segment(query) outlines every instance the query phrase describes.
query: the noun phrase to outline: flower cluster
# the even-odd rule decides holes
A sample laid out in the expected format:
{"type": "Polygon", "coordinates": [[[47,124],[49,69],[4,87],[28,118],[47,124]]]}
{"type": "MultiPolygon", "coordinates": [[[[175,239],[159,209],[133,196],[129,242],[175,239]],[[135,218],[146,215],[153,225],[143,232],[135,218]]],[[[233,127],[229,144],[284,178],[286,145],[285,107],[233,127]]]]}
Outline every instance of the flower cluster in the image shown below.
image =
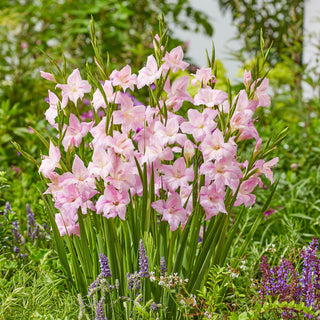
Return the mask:
{"type": "MultiPolygon", "coordinates": [[[[127,275],[127,288],[123,288],[123,292],[127,295],[120,295],[120,287],[119,280],[116,278],[112,285],[112,274],[109,264],[109,260],[103,253],[99,254],[100,269],[100,273],[96,279],[89,285],[88,290],[87,299],[94,301],[89,305],[94,310],[96,315],[95,320],[101,320],[108,319],[104,315],[109,313],[116,314],[122,314],[124,306],[122,303],[130,303],[134,305],[139,304],[143,299],[141,294],[144,283],[143,279],[152,281],[151,275],[154,273],[149,273],[149,264],[144,245],[142,240],[139,241],[139,272],[129,273],[127,275]]],[[[163,305],[158,303],[158,304],[151,300],[146,306],[147,308],[148,306],[150,315],[155,315],[163,305]]],[[[78,295],[78,300],[80,308],[79,319],[83,319],[86,314],[86,307],[81,295],[78,295]]]]}
{"type": "Polygon", "coordinates": [[[126,219],[127,207],[131,200],[142,195],[143,189],[139,169],[145,166],[149,182],[153,176],[155,199],[150,206],[169,224],[171,232],[186,224],[194,209],[194,204],[198,202],[205,211],[205,221],[220,213],[227,213],[226,202],[227,188],[237,197],[234,206],[251,206],[255,201],[254,189],[263,185],[260,177],[263,173],[273,184],[272,167],[277,163],[278,157],[268,162],[258,157],[261,147],[261,140],[254,124],[254,112],[259,107],[269,107],[268,79],[252,81],[250,72],[245,75],[246,90],[241,90],[234,99],[225,92],[213,88],[216,80],[211,68],[201,68],[192,76],[175,77],[171,82],[170,75],[186,69],[188,65],[183,59],[183,52],[180,46],[168,52],[164,52],[162,60],[150,54],[145,65],[137,74],[132,74],[129,64],[120,70],[112,70],[109,79],[103,80],[95,91],[87,80],[82,80],[79,69],[75,69],[68,78],[66,84],[57,84],[58,94],[49,91],[46,119],[57,131],[58,142],[50,141],[49,155],[43,157],[39,171],[50,180],[47,192],[53,196],[55,208],[60,211],[55,218],[61,235],[70,234],[80,235],[77,213],[87,214],[90,210],[109,218],[126,219]],[[253,163],[238,156],[238,144],[247,139],[256,139],[255,158],[253,163]],[[93,118],[87,121],[79,113],[80,102],[89,97],[90,92],[94,92],[89,102],[93,118]],[[146,104],[140,103],[130,94],[145,87],[149,87],[149,99],[146,104]],[[84,157],[83,149],[89,146],[92,157],[87,161],[84,157]],[[189,110],[182,116],[178,112],[184,104],[188,104],[189,110]],[[72,160],[72,165],[63,165],[66,158],[72,160]],[[197,91],[193,97],[189,92],[190,88],[197,91]],[[204,182],[200,184],[201,175],[205,177],[204,182]]]}
{"type": "MultiPolygon", "coordinates": [[[[260,295],[263,301],[268,296],[279,298],[279,302],[288,301],[286,302],[294,301],[297,303],[304,302],[307,307],[312,307],[313,310],[319,310],[320,306],[320,260],[316,255],[318,245],[318,241],[315,237],[306,250],[303,250],[301,255],[303,266],[302,271],[300,274],[296,271],[291,262],[283,258],[279,266],[270,267],[265,256],[262,257],[262,262],[260,265],[260,269],[262,277],[260,285],[260,295]]],[[[288,310],[282,315],[286,318],[290,318],[291,314],[288,310]]],[[[309,315],[306,315],[307,318],[313,318],[309,315]]]]}

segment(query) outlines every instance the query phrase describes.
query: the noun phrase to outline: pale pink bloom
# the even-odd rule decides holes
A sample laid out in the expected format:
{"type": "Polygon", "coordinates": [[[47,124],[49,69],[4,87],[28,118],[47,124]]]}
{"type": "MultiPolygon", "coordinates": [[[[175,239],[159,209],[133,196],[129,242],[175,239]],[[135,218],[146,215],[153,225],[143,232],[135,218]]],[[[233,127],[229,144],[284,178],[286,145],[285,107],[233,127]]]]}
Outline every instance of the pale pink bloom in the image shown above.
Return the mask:
{"type": "Polygon", "coordinates": [[[103,117],[102,119],[97,126],[93,127],[90,131],[91,135],[95,138],[92,140],[92,144],[94,148],[98,148],[97,147],[101,148],[106,149],[108,145],[107,143],[106,124],[106,117],[103,117]]]}
{"type": "Polygon", "coordinates": [[[185,160],[190,163],[193,156],[194,156],[195,152],[195,148],[193,144],[190,140],[187,139],[184,144],[183,153],[185,160]]]}
{"type": "Polygon", "coordinates": [[[249,100],[248,97],[247,93],[245,90],[241,90],[237,96],[235,97],[234,101],[237,101],[236,110],[236,112],[241,112],[247,110],[252,111],[250,112],[254,113],[258,106],[258,102],[253,100],[249,100]]]}
{"type": "Polygon", "coordinates": [[[115,86],[120,85],[121,87],[124,91],[128,88],[130,88],[133,92],[134,88],[134,84],[135,86],[137,83],[137,77],[135,74],[131,74],[131,66],[127,65],[119,71],[115,70],[111,73],[110,78],[112,81],[113,86],[115,86]]]}
{"type": "Polygon", "coordinates": [[[255,166],[256,169],[257,167],[259,171],[257,172],[262,173],[270,180],[270,181],[272,185],[274,181],[273,178],[273,172],[271,171],[271,167],[273,167],[278,163],[279,159],[278,157],[275,158],[267,162],[264,161],[266,160],[261,159],[256,161],[255,166]]]}
{"type": "Polygon", "coordinates": [[[129,190],[130,188],[135,186],[138,175],[138,172],[135,163],[133,159],[129,162],[124,161],[120,156],[116,155],[113,149],[109,149],[108,152],[109,158],[110,163],[108,167],[109,174],[104,180],[105,184],[109,183],[113,185],[117,189],[129,190]]]}
{"type": "Polygon", "coordinates": [[[97,214],[103,213],[103,216],[107,218],[116,218],[118,215],[121,220],[125,220],[126,210],[127,206],[130,202],[130,198],[128,192],[124,190],[119,191],[111,185],[107,185],[105,188],[104,194],[100,196],[96,204],[97,214]]]}
{"type": "Polygon", "coordinates": [[[141,160],[142,163],[146,163],[150,164],[156,161],[157,160],[166,161],[170,161],[174,159],[173,151],[172,148],[168,147],[164,148],[159,144],[153,144],[146,147],[142,157],[141,160]]]}
{"type": "Polygon", "coordinates": [[[113,148],[116,153],[120,154],[126,158],[127,159],[128,159],[134,155],[134,153],[135,149],[132,141],[129,137],[128,139],[128,134],[124,133],[120,133],[119,131],[113,131],[113,137],[109,136],[108,135],[106,140],[108,147],[113,148]]]}
{"type": "Polygon", "coordinates": [[[183,208],[179,194],[175,193],[171,193],[168,197],[167,201],[163,200],[158,200],[154,202],[151,204],[152,208],[162,215],[162,221],[168,221],[170,228],[171,231],[175,231],[179,226],[180,223],[185,224],[188,218],[188,214],[185,208],[183,208]]]}
{"type": "MultiPolygon", "coordinates": [[[[59,209],[63,208],[75,211],[80,207],[83,201],[81,196],[82,196],[75,184],[66,184],[68,185],[64,185],[62,189],[55,193],[55,207],[59,209]]],[[[66,178],[69,176],[64,174],[66,178]]],[[[64,177],[61,178],[64,179],[64,177]]]]}
{"type": "Polygon", "coordinates": [[[253,113],[251,110],[244,110],[240,112],[235,112],[232,117],[230,121],[230,124],[232,131],[233,132],[237,130],[239,130],[241,133],[244,129],[248,128],[249,124],[252,123],[252,119],[253,113]]]}
{"type": "MultiPolygon", "coordinates": [[[[93,95],[92,104],[96,112],[98,112],[98,110],[100,107],[105,108],[107,108],[104,98],[100,90],[98,88],[93,95]]],[[[111,81],[105,81],[104,85],[103,86],[103,90],[104,92],[108,103],[112,103],[114,100],[114,96],[113,89],[111,81]]]]}
{"type": "Polygon", "coordinates": [[[76,236],[80,237],[80,233],[79,224],[77,224],[77,222],[78,218],[76,214],[72,213],[69,212],[71,211],[63,210],[62,213],[58,214],[55,215],[55,221],[57,225],[60,235],[63,236],[67,234],[70,236],[73,234],[78,235],[76,236]]]}
{"type": "Polygon", "coordinates": [[[245,70],[244,75],[244,77],[243,81],[245,85],[245,86],[247,90],[250,86],[251,82],[251,71],[249,71],[245,70]]]}
{"type": "Polygon", "coordinates": [[[49,81],[56,82],[54,83],[58,82],[56,81],[54,76],[53,74],[42,71],[40,71],[41,77],[49,81]]]}
{"type": "Polygon", "coordinates": [[[67,84],[59,84],[55,86],[59,88],[62,90],[62,95],[63,101],[64,103],[65,99],[69,99],[76,105],[77,105],[77,101],[80,97],[80,101],[83,98],[84,94],[90,92],[91,90],[91,86],[87,80],[82,80],[80,73],[78,68],[74,70],[73,71],[67,80],[67,84]]]}
{"type": "Polygon", "coordinates": [[[191,84],[198,87],[197,82],[200,82],[201,87],[205,87],[207,86],[209,81],[214,82],[212,83],[216,82],[215,76],[212,73],[212,69],[210,68],[201,68],[196,71],[196,74],[191,74],[196,78],[192,80],[191,79],[191,84]],[[211,80],[212,79],[214,80],[211,80]]]}
{"type": "Polygon", "coordinates": [[[165,84],[164,89],[167,93],[167,98],[166,102],[165,102],[168,109],[174,108],[173,109],[176,113],[181,107],[184,101],[188,101],[193,102],[192,96],[188,93],[187,89],[189,84],[189,76],[182,76],[175,80],[172,84],[172,86],[170,86],[170,82],[169,77],[167,80],[165,84]]]}
{"type": "Polygon", "coordinates": [[[51,140],[50,143],[49,152],[49,156],[43,156],[43,159],[39,168],[39,173],[42,173],[46,178],[50,178],[56,167],[61,168],[59,164],[61,156],[59,148],[54,146],[54,145],[51,140]]]}
{"type": "Polygon", "coordinates": [[[95,147],[92,158],[92,162],[89,163],[88,168],[89,171],[92,176],[97,177],[101,177],[102,179],[106,178],[110,171],[111,164],[110,159],[110,157],[104,149],[100,147],[96,148],[95,147]]]}
{"type": "Polygon", "coordinates": [[[181,46],[178,46],[170,51],[170,53],[166,52],[165,56],[162,60],[166,62],[162,65],[162,69],[166,72],[170,69],[175,73],[176,72],[181,69],[181,70],[185,70],[189,65],[188,63],[182,61],[183,59],[183,51],[181,46]]]}
{"type": "Polygon", "coordinates": [[[78,189],[82,196],[82,200],[87,200],[91,198],[96,192],[93,191],[96,189],[95,184],[95,180],[91,175],[89,171],[85,166],[83,162],[79,157],[78,155],[75,155],[75,157],[72,168],[72,173],[68,172],[63,174],[65,177],[63,184],[66,185],[72,184],[76,185],[78,189]]]}
{"type": "Polygon", "coordinates": [[[128,132],[132,129],[134,131],[144,126],[145,114],[145,106],[143,105],[138,106],[134,106],[133,102],[131,98],[125,94],[119,92],[116,98],[116,103],[119,103],[121,105],[121,109],[113,112],[113,124],[122,124],[122,129],[124,132],[128,132]]]}
{"type": "Polygon", "coordinates": [[[174,165],[163,165],[159,168],[159,172],[163,174],[162,179],[164,183],[164,185],[169,191],[174,192],[179,187],[185,186],[187,185],[194,180],[194,172],[192,167],[190,168],[186,168],[186,164],[184,158],[182,157],[176,160],[173,164],[174,165]]]}
{"type": "Polygon", "coordinates": [[[207,108],[201,113],[195,109],[188,109],[188,117],[189,121],[181,124],[180,127],[182,132],[192,134],[196,141],[197,142],[203,140],[206,134],[210,134],[216,128],[217,124],[214,120],[218,112],[211,109],[207,108]]]}
{"type": "Polygon", "coordinates": [[[47,120],[51,126],[56,127],[55,118],[57,117],[58,113],[57,107],[60,102],[58,98],[54,93],[49,90],[48,89],[49,104],[49,108],[46,110],[45,115],[47,120]]]}
{"type": "Polygon", "coordinates": [[[73,146],[79,147],[83,137],[85,137],[94,124],[94,122],[82,122],[80,123],[79,119],[73,114],[71,112],[69,120],[69,125],[66,130],[66,133],[62,141],[62,143],[66,152],[67,152],[69,146],[70,148],[75,147],[73,146]]]}
{"type": "Polygon", "coordinates": [[[257,140],[261,139],[260,138],[258,133],[255,127],[254,126],[253,122],[249,122],[248,126],[242,130],[240,135],[237,141],[240,142],[238,141],[248,140],[254,138],[257,140]]]}
{"type": "MultiPolygon", "coordinates": [[[[269,79],[265,78],[257,88],[254,94],[254,100],[258,101],[258,105],[264,107],[269,107],[271,104],[271,100],[267,92],[268,92],[269,83],[269,79]]],[[[255,83],[253,83],[251,87],[252,92],[254,89],[255,83]]]]}
{"type": "Polygon", "coordinates": [[[179,129],[179,124],[177,118],[170,118],[172,119],[168,119],[166,125],[163,124],[159,121],[156,122],[154,126],[155,133],[155,137],[161,141],[162,145],[178,143],[178,144],[183,145],[185,140],[186,140],[186,136],[184,134],[178,133],[179,129]]]}
{"type": "Polygon", "coordinates": [[[228,98],[228,94],[227,93],[220,90],[216,90],[211,88],[212,87],[207,87],[199,90],[199,92],[195,95],[194,100],[195,105],[201,105],[203,104],[209,107],[213,107],[216,105],[222,104],[228,98]]]}
{"type": "Polygon", "coordinates": [[[240,179],[244,176],[240,168],[238,163],[230,158],[224,158],[214,162],[210,161],[201,165],[199,173],[205,176],[206,180],[206,185],[210,184],[214,179],[216,187],[218,192],[222,192],[225,188],[225,186],[229,186],[232,191],[235,192],[239,184],[240,179]]]}
{"type": "Polygon", "coordinates": [[[148,57],[146,66],[140,70],[137,79],[137,88],[139,89],[146,85],[150,85],[150,84],[154,83],[155,80],[160,78],[162,70],[158,68],[157,62],[156,61],[153,55],[148,56],[148,57]]]}
{"type": "Polygon", "coordinates": [[[237,146],[232,139],[229,139],[229,142],[225,143],[224,138],[222,133],[219,129],[215,129],[212,135],[206,135],[203,141],[200,145],[199,148],[203,155],[204,161],[217,160],[224,158],[229,158],[229,157],[233,158],[236,154],[237,146]]]}
{"type": "Polygon", "coordinates": [[[236,201],[235,200],[234,206],[238,206],[242,204],[244,204],[246,208],[248,205],[253,206],[251,205],[255,202],[256,196],[252,194],[251,194],[257,185],[258,183],[258,178],[253,176],[247,180],[242,182],[240,186],[236,201]]]}
{"type": "Polygon", "coordinates": [[[205,212],[206,216],[205,220],[209,220],[220,212],[225,213],[227,213],[224,202],[225,194],[225,192],[223,191],[218,192],[215,183],[213,183],[207,187],[203,186],[200,190],[200,204],[203,208],[205,212]]]}

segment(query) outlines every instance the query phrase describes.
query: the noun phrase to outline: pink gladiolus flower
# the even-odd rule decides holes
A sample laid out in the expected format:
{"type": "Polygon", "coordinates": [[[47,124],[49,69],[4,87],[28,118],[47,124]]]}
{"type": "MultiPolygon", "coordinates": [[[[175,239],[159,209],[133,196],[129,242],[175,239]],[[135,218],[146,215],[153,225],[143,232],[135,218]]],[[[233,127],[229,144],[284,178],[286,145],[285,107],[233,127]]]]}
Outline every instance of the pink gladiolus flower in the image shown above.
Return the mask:
{"type": "Polygon", "coordinates": [[[157,63],[153,55],[150,55],[147,60],[147,62],[146,67],[142,68],[139,72],[137,79],[137,88],[139,89],[146,85],[150,85],[150,84],[154,83],[155,80],[160,78],[162,70],[158,68],[157,63]]]}
{"type": "Polygon", "coordinates": [[[181,70],[185,70],[189,65],[188,63],[182,61],[183,57],[183,51],[181,46],[178,46],[170,51],[170,53],[166,52],[165,56],[163,59],[165,62],[162,66],[163,71],[166,72],[170,69],[175,73],[176,72],[181,69],[181,70]]]}
{"type": "Polygon", "coordinates": [[[114,218],[118,215],[121,220],[125,220],[126,210],[127,206],[130,202],[130,198],[128,192],[122,190],[118,191],[111,184],[105,187],[104,195],[101,195],[96,204],[97,214],[103,213],[103,216],[107,218],[114,218]]]}
{"type": "Polygon", "coordinates": [[[137,169],[133,159],[131,159],[131,162],[125,162],[122,158],[115,154],[114,150],[110,149],[109,150],[110,163],[109,167],[109,175],[104,180],[105,184],[109,183],[113,185],[116,189],[128,190],[130,188],[135,186],[138,175],[137,169]]]}
{"type": "Polygon", "coordinates": [[[168,94],[166,102],[166,105],[168,109],[173,108],[174,111],[178,111],[181,107],[184,101],[188,101],[193,102],[193,100],[191,96],[187,91],[187,90],[189,83],[189,76],[182,76],[173,82],[172,87],[170,86],[170,82],[169,77],[167,80],[164,87],[165,90],[168,94]]]}
{"type": "Polygon", "coordinates": [[[198,142],[203,140],[207,134],[211,134],[212,131],[216,128],[217,124],[214,120],[217,114],[217,111],[207,108],[201,113],[195,109],[188,109],[188,116],[189,122],[183,122],[180,126],[182,132],[192,134],[196,141],[198,142]]]}
{"type": "Polygon", "coordinates": [[[124,132],[129,132],[131,129],[135,131],[139,128],[143,127],[145,118],[145,105],[135,106],[134,107],[132,99],[126,95],[119,92],[116,98],[116,103],[119,103],[121,106],[121,110],[113,111],[113,124],[122,124],[122,128],[124,132]]]}
{"type": "MultiPolygon", "coordinates": [[[[105,101],[101,92],[98,88],[93,95],[92,104],[96,112],[98,112],[98,110],[100,107],[105,108],[107,108],[105,101]]],[[[114,100],[114,96],[113,89],[111,81],[105,81],[104,85],[103,86],[103,90],[104,92],[108,103],[112,103],[114,100]]]]}
{"type": "Polygon", "coordinates": [[[246,208],[249,204],[250,206],[250,207],[254,204],[256,197],[255,195],[251,194],[257,185],[258,183],[258,178],[256,177],[252,177],[247,180],[241,183],[237,197],[236,202],[235,200],[234,206],[238,206],[242,204],[244,204],[246,208]]]}
{"type": "Polygon", "coordinates": [[[270,180],[270,181],[272,185],[274,181],[273,178],[273,172],[271,171],[271,167],[275,166],[278,163],[279,159],[278,157],[275,158],[267,162],[264,161],[266,160],[260,159],[262,160],[257,160],[255,164],[255,168],[258,168],[259,171],[257,172],[262,173],[270,180]]]}
{"type": "Polygon", "coordinates": [[[224,138],[222,133],[218,128],[210,135],[206,135],[203,141],[200,145],[199,148],[203,155],[204,161],[217,160],[224,158],[229,158],[229,157],[233,158],[236,154],[237,146],[232,139],[229,139],[229,142],[225,143],[224,138]]]}
{"type": "Polygon", "coordinates": [[[95,177],[100,177],[103,179],[107,177],[110,171],[111,164],[110,161],[110,157],[104,149],[99,147],[100,148],[95,148],[93,154],[92,158],[92,162],[89,163],[88,168],[90,174],[95,177]]]}
{"type": "Polygon", "coordinates": [[[220,90],[216,90],[211,88],[212,87],[205,87],[207,88],[200,89],[198,93],[195,95],[194,100],[195,105],[201,105],[203,104],[209,107],[213,107],[216,105],[222,104],[228,98],[228,94],[227,93],[220,90]]]}
{"type": "Polygon", "coordinates": [[[53,74],[42,71],[40,71],[40,73],[41,77],[49,81],[56,82],[54,83],[58,82],[56,81],[54,76],[53,74]]]}
{"type": "Polygon", "coordinates": [[[43,159],[41,164],[39,168],[39,174],[41,171],[46,178],[50,178],[56,167],[60,168],[59,162],[61,157],[60,151],[58,147],[55,147],[51,141],[50,140],[49,155],[50,156],[43,156],[43,159]]]}
{"type": "Polygon", "coordinates": [[[80,233],[79,224],[76,223],[78,218],[76,214],[72,214],[71,215],[69,211],[64,210],[62,214],[56,214],[55,217],[55,221],[56,223],[61,236],[63,236],[67,234],[70,236],[73,234],[78,235],[76,236],[80,237],[80,233]]]}
{"type": "Polygon", "coordinates": [[[115,86],[120,85],[121,87],[124,91],[128,88],[130,88],[133,92],[134,88],[134,84],[135,86],[137,83],[137,76],[134,74],[131,75],[131,66],[127,65],[119,71],[115,70],[111,73],[110,78],[112,80],[113,86],[115,86]]]}
{"type": "MultiPolygon", "coordinates": [[[[267,92],[268,91],[269,83],[269,79],[265,78],[261,83],[256,89],[254,96],[254,100],[258,101],[258,105],[264,107],[269,107],[271,104],[271,100],[267,92]]],[[[251,90],[254,90],[255,83],[253,83],[251,87],[251,90]]]]}
{"type": "Polygon", "coordinates": [[[97,126],[93,127],[90,131],[91,135],[95,138],[92,140],[92,144],[94,148],[98,148],[96,147],[98,146],[105,149],[107,148],[107,138],[106,129],[107,131],[106,124],[106,117],[103,117],[102,119],[97,126]]]}
{"type": "Polygon", "coordinates": [[[212,84],[216,82],[215,76],[212,73],[212,72],[211,68],[201,68],[196,71],[196,74],[191,74],[196,78],[192,80],[191,79],[191,84],[198,87],[197,82],[200,82],[201,87],[207,87],[209,81],[211,80],[212,84]],[[214,79],[212,80],[210,79],[214,79]]]}
{"type": "Polygon", "coordinates": [[[84,122],[80,123],[79,119],[73,114],[72,113],[70,114],[69,123],[66,133],[62,141],[62,143],[66,152],[67,152],[69,146],[70,148],[75,147],[73,146],[79,147],[83,137],[85,137],[94,124],[94,122],[90,122],[88,123],[84,122]]]}
{"type": "Polygon", "coordinates": [[[168,221],[170,228],[171,231],[175,231],[179,226],[180,223],[185,224],[188,218],[187,210],[183,208],[179,194],[175,193],[171,193],[168,197],[167,201],[163,200],[158,200],[154,202],[151,204],[152,208],[156,210],[157,212],[163,216],[161,221],[168,221]]]}
{"type": "Polygon", "coordinates": [[[159,170],[160,173],[164,174],[162,177],[164,184],[169,191],[174,192],[179,187],[187,186],[190,181],[191,183],[194,179],[194,173],[193,168],[186,168],[186,164],[184,158],[182,157],[176,160],[173,165],[162,165],[159,170]]]}
{"type": "Polygon", "coordinates": [[[224,191],[220,192],[218,192],[215,184],[214,183],[206,187],[201,187],[200,192],[200,204],[203,208],[206,214],[206,220],[208,220],[219,213],[219,212],[226,213],[225,205],[224,203],[225,193],[224,191]]]}
{"type": "Polygon", "coordinates": [[[200,170],[200,174],[205,175],[206,181],[208,184],[215,179],[215,185],[218,192],[222,192],[225,188],[225,186],[229,186],[232,191],[235,192],[239,184],[240,179],[244,176],[240,168],[238,163],[229,158],[224,158],[214,162],[210,161],[201,165],[200,170]]]}
{"type": "Polygon", "coordinates": [[[80,97],[80,101],[83,98],[84,94],[90,92],[91,90],[91,85],[86,80],[82,80],[80,73],[78,68],[74,70],[73,71],[67,80],[67,84],[59,84],[55,86],[59,88],[62,90],[62,97],[63,105],[65,100],[69,99],[76,105],[77,105],[77,101],[80,97]]]}
{"type": "Polygon", "coordinates": [[[55,119],[57,117],[58,113],[57,107],[59,102],[60,102],[57,96],[49,90],[48,89],[49,97],[49,107],[46,111],[45,114],[46,118],[50,125],[54,127],[56,126],[55,119]]]}
{"type": "Polygon", "coordinates": [[[181,145],[183,145],[185,140],[186,140],[186,136],[184,134],[178,133],[179,129],[179,125],[178,120],[177,118],[172,118],[167,121],[166,125],[164,125],[159,121],[156,122],[154,127],[155,133],[155,137],[160,141],[163,146],[167,144],[173,144],[177,142],[181,145]]]}

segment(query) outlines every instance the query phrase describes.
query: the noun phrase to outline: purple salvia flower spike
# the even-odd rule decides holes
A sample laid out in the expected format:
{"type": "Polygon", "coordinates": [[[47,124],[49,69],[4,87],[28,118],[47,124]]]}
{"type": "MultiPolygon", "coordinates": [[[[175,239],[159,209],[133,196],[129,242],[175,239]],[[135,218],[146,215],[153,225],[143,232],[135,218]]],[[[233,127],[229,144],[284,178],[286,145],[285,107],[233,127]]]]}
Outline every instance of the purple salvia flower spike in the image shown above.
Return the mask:
{"type": "Polygon", "coordinates": [[[146,255],[146,253],[144,245],[142,240],[140,240],[139,247],[139,273],[141,277],[145,278],[150,276],[149,271],[149,263],[148,258],[146,255]]]}
{"type": "Polygon", "coordinates": [[[12,215],[13,212],[9,202],[7,201],[5,205],[4,213],[5,217],[8,213],[11,213],[12,215]]]}
{"type": "MultiPolygon", "coordinates": [[[[28,203],[26,206],[27,214],[27,236],[31,238],[34,231],[35,230],[33,230],[36,225],[36,222],[34,217],[34,213],[32,212],[30,207],[28,203]]],[[[34,239],[33,237],[32,241],[34,239]]]]}
{"type": "Polygon", "coordinates": [[[99,301],[96,308],[96,315],[95,320],[107,320],[107,317],[105,317],[103,306],[103,304],[105,299],[103,296],[99,301]]]}
{"type": "Polygon", "coordinates": [[[164,257],[161,257],[160,262],[160,272],[161,276],[165,277],[163,276],[165,276],[167,271],[165,259],[164,257]]]}
{"type": "Polygon", "coordinates": [[[100,266],[101,276],[105,278],[112,277],[111,270],[110,271],[109,261],[107,257],[102,253],[100,255],[99,253],[99,258],[100,266]]]}

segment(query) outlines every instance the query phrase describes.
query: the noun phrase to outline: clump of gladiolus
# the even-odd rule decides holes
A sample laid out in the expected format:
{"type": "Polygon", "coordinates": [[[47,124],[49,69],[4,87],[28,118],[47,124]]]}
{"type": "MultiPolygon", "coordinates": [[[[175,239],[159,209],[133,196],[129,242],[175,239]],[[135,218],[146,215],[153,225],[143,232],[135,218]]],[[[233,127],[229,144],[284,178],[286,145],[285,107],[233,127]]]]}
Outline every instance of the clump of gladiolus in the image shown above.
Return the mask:
{"type": "MultiPolygon", "coordinates": [[[[186,70],[189,64],[183,61],[183,49],[179,46],[168,52],[162,50],[157,35],[154,40],[155,54],[148,57],[146,64],[137,74],[133,74],[129,65],[111,72],[109,78],[98,82],[98,89],[81,77],[79,69],[73,70],[65,83],[57,84],[55,92],[49,91],[49,107],[45,114],[49,124],[57,131],[57,139],[50,140],[49,155],[44,156],[39,171],[49,180],[47,193],[52,195],[57,212],[55,219],[61,235],[80,235],[78,219],[78,209],[84,216],[94,211],[107,219],[119,217],[122,221],[126,219],[129,202],[134,205],[135,199],[142,196],[143,187],[139,170],[146,167],[148,181],[154,181],[155,200],[151,203],[155,215],[163,221],[167,221],[172,231],[185,226],[197,203],[203,208],[205,221],[220,213],[227,214],[226,200],[229,195],[237,195],[232,206],[252,206],[256,201],[255,188],[264,186],[260,176],[264,175],[273,183],[272,167],[278,162],[278,158],[267,161],[261,157],[261,140],[254,124],[256,120],[254,115],[257,108],[270,106],[267,78],[252,80],[250,71],[244,74],[244,88],[232,98],[230,93],[214,89],[216,80],[211,67],[198,69],[195,74],[179,76],[180,71],[186,70]],[[242,158],[238,147],[244,140],[255,140],[255,149],[250,160],[242,158]],[[150,91],[145,103],[141,103],[133,97],[139,91],[147,92],[145,86],[150,91]],[[91,106],[91,113],[81,114],[82,104],[91,106]],[[188,110],[183,114],[181,107],[188,105],[188,110]],[[197,93],[192,96],[189,90],[197,93]]],[[[47,80],[56,81],[52,74],[41,73],[47,80]]]]}

